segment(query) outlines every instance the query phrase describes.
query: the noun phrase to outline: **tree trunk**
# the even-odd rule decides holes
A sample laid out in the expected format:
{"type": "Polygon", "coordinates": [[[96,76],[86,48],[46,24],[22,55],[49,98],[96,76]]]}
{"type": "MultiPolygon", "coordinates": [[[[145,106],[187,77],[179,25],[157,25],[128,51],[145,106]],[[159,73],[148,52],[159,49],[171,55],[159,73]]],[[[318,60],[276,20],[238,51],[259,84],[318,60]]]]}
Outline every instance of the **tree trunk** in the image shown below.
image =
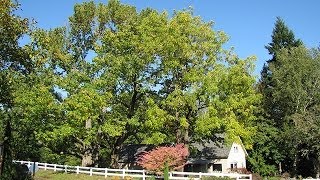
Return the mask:
{"type": "Polygon", "coordinates": [[[180,112],[176,111],[175,116],[176,121],[178,128],[177,126],[176,135],[176,142],[177,144],[181,143],[182,139],[182,133],[179,120],[179,113],[180,112]]]}
{"type": "Polygon", "coordinates": [[[280,161],[279,163],[279,173],[281,176],[282,172],[282,165],[280,161]]]}
{"type": "Polygon", "coordinates": [[[93,165],[92,152],[91,154],[90,150],[87,150],[84,154],[82,158],[82,166],[85,167],[91,166],[93,165]]]}
{"type": "MultiPolygon", "coordinates": [[[[88,166],[92,166],[94,162],[93,161],[93,156],[92,151],[93,153],[91,145],[87,146],[86,144],[83,144],[84,149],[84,153],[82,157],[82,166],[86,167],[88,166]]],[[[92,124],[91,119],[90,119],[86,120],[86,122],[85,127],[88,132],[92,127],[92,124]]]]}
{"type": "Polygon", "coordinates": [[[119,162],[119,151],[118,149],[120,148],[116,147],[115,148],[112,153],[111,156],[111,162],[110,166],[113,168],[117,168],[116,169],[120,167],[119,162]]]}

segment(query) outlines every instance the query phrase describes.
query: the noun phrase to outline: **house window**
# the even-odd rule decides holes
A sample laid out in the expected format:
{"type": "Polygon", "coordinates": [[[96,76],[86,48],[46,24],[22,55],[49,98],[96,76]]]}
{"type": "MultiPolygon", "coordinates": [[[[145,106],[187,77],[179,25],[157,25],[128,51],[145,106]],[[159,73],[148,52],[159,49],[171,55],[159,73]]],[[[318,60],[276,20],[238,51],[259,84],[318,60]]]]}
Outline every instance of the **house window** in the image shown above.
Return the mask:
{"type": "Polygon", "coordinates": [[[234,153],[238,153],[238,147],[236,145],[234,148],[234,153]]]}
{"type": "Polygon", "coordinates": [[[231,163],[230,165],[231,171],[233,169],[237,169],[237,162],[233,162],[235,163],[231,163]]]}
{"type": "Polygon", "coordinates": [[[222,170],[222,164],[213,164],[213,171],[217,171],[221,172],[222,170]]]}

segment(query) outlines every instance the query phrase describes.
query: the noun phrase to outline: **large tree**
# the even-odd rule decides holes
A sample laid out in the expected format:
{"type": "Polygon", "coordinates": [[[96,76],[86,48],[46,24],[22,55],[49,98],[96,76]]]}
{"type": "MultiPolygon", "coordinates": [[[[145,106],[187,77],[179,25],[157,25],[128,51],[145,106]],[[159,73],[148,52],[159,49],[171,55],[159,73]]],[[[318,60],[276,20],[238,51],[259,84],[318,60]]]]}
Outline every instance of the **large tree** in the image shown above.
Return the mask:
{"type": "Polygon", "coordinates": [[[276,86],[275,81],[273,78],[273,71],[280,68],[280,64],[277,59],[277,55],[281,49],[290,49],[302,45],[302,40],[296,39],[294,34],[292,30],[290,30],[283,20],[280,18],[278,16],[272,34],[272,40],[266,47],[270,55],[272,56],[270,60],[268,60],[261,73],[260,90],[264,97],[263,104],[265,112],[269,119],[271,119],[276,123],[277,127],[281,128],[285,122],[282,120],[287,113],[288,108],[283,104],[287,102],[282,102],[276,101],[273,97],[273,92],[274,92],[273,88],[276,86]],[[270,69],[270,66],[273,66],[272,69],[270,69]]]}
{"type": "Polygon", "coordinates": [[[273,95],[277,102],[284,102],[288,109],[284,118],[286,121],[285,127],[281,136],[284,150],[286,150],[287,155],[287,159],[291,159],[291,163],[285,164],[295,173],[305,176],[312,176],[314,177],[319,170],[319,148],[316,142],[312,140],[319,138],[319,115],[320,92],[319,94],[320,83],[319,74],[320,76],[319,66],[320,68],[319,54],[319,50],[309,50],[302,46],[301,47],[288,49],[283,49],[278,53],[277,58],[279,63],[278,68],[270,67],[273,71],[273,77],[276,83],[273,95]],[[311,166],[304,169],[305,164],[309,164],[311,166]]]}
{"type": "Polygon", "coordinates": [[[35,121],[40,128],[35,129],[37,141],[56,155],[70,154],[82,160],[83,166],[98,165],[103,157],[114,167],[118,166],[118,151],[124,143],[144,143],[153,144],[196,141],[212,138],[218,133],[226,133],[226,138],[235,140],[239,136],[249,143],[254,129],[251,122],[255,120],[254,112],[260,97],[254,90],[255,79],[252,75],[253,67],[253,58],[240,59],[232,52],[221,49],[228,37],[222,32],[212,30],[212,23],[203,21],[200,17],[194,17],[190,10],[175,12],[170,18],[166,12],[161,13],[151,9],[144,9],[139,12],[132,6],[122,4],[118,1],[113,0],[105,4],[96,4],[89,2],[75,5],[74,13],[69,20],[69,26],[48,30],[37,30],[31,34],[32,40],[30,46],[34,63],[38,68],[33,77],[34,86],[27,91],[19,91],[18,101],[21,105],[20,112],[25,111],[24,119],[35,121]],[[40,122],[47,124],[43,128],[40,122]]]}
{"type": "Polygon", "coordinates": [[[39,29],[32,34],[34,42],[32,42],[35,54],[34,56],[38,64],[44,69],[44,73],[49,77],[42,79],[48,81],[46,92],[50,91],[53,99],[56,99],[55,106],[49,107],[51,111],[60,111],[60,113],[56,113],[52,117],[57,121],[48,123],[48,128],[42,129],[39,133],[38,140],[56,154],[67,154],[82,160],[82,166],[88,166],[93,165],[96,157],[97,147],[98,130],[94,124],[97,117],[107,102],[108,94],[99,93],[96,87],[95,75],[92,70],[92,57],[89,57],[90,52],[94,52],[94,44],[99,36],[99,25],[96,19],[96,5],[92,2],[84,2],[86,3],[74,5],[74,13],[69,19],[69,26],[56,28],[48,31],[39,29]],[[70,145],[65,146],[66,142],[70,145]]]}
{"type": "Polygon", "coordinates": [[[12,167],[12,156],[16,150],[15,142],[19,140],[20,135],[13,140],[13,133],[18,131],[14,126],[19,123],[17,117],[14,116],[14,109],[16,105],[14,101],[14,95],[15,90],[18,86],[19,80],[18,82],[19,77],[28,75],[32,69],[32,63],[30,63],[30,59],[25,47],[20,46],[19,41],[23,35],[27,34],[29,29],[29,21],[20,17],[15,14],[15,10],[19,7],[15,1],[7,0],[1,0],[0,3],[0,119],[0,141],[3,145],[4,154],[1,170],[2,174],[1,179],[11,179],[16,173],[12,167]]]}
{"type": "Polygon", "coordinates": [[[153,10],[147,9],[136,15],[132,15],[126,20],[120,21],[116,19],[107,31],[102,39],[102,45],[99,49],[98,58],[94,60],[99,63],[103,73],[114,78],[113,102],[109,109],[109,113],[116,119],[119,127],[123,127],[113,142],[116,150],[125,142],[146,143],[153,143],[157,144],[166,142],[187,143],[191,140],[214,138],[215,133],[226,133],[228,138],[234,139],[238,136],[249,139],[253,129],[249,123],[255,119],[253,113],[256,103],[260,100],[253,87],[254,78],[251,74],[252,70],[252,58],[241,60],[233,54],[222,49],[222,45],[227,39],[225,33],[212,31],[212,23],[203,22],[199,17],[193,17],[190,11],[177,12],[169,19],[166,13],[159,13],[153,10]]]}
{"type": "Polygon", "coordinates": [[[253,171],[258,172],[264,175],[268,175],[277,172],[276,169],[281,170],[281,162],[285,156],[285,151],[282,151],[283,147],[283,143],[281,141],[281,134],[284,130],[284,127],[287,123],[285,118],[291,108],[287,105],[288,101],[279,100],[275,98],[276,89],[282,88],[277,83],[274,77],[274,71],[281,69],[281,63],[279,62],[277,54],[283,49],[289,49],[302,45],[301,40],[295,38],[293,31],[289,29],[285,22],[280,18],[278,16],[271,36],[272,40],[266,47],[270,55],[272,56],[262,68],[260,81],[258,85],[258,90],[262,95],[262,107],[259,113],[259,119],[257,136],[255,136],[255,142],[251,157],[249,159],[253,171]]]}
{"type": "Polygon", "coordinates": [[[227,40],[226,35],[222,32],[217,32],[213,31],[211,22],[206,23],[197,17],[193,17],[191,12],[188,11],[176,12],[173,17],[168,22],[169,29],[163,45],[163,53],[159,55],[161,71],[155,85],[159,88],[159,97],[155,101],[154,107],[149,111],[149,121],[152,120],[151,124],[160,124],[156,126],[162,128],[160,131],[162,135],[168,134],[170,135],[174,134],[174,141],[177,143],[184,143],[188,144],[190,140],[195,140],[211,138],[217,133],[226,133],[229,138],[234,140],[237,135],[247,139],[252,130],[248,122],[255,119],[252,115],[255,108],[253,105],[259,101],[259,95],[256,94],[253,88],[254,78],[251,74],[252,70],[252,58],[241,60],[231,52],[223,51],[222,46],[227,40]]]}

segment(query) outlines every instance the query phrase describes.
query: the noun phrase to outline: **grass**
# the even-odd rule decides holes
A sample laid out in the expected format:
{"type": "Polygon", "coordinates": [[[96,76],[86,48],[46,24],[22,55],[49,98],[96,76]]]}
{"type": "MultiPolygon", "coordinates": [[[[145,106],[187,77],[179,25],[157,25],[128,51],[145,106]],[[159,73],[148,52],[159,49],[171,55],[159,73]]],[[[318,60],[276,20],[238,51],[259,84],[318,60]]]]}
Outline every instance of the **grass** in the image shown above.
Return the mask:
{"type": "MultiPolygon", "coordinates": [[[[105,177],[103,176],[95,176],[97,175],[90,176],[86,174],[67,173],[61,172],[55,172],[50,170],[44,171],[46,170],[39,170],[39,171],[35,173],[35,175],[34,180],[117,180],[122,180],[122,177],[115,176],[113,177],[108,177],[105,179],[105,177]]],[[[140,178],[137,178],[125,177],[124,180],[137,180],[140,178]]]]}
{"type": "MultiPolygon", "coordinates": [[[[35,173],[35,175],[34,179],[37,180],[105,180],[104,176],[90,176],[85,174],[81,174],[69,173],[59,172],[49,171],[39,170],[39,171],[35,173]]],[[[107,179],[111,179],[113,178],[109,178],[107,179]]]]}

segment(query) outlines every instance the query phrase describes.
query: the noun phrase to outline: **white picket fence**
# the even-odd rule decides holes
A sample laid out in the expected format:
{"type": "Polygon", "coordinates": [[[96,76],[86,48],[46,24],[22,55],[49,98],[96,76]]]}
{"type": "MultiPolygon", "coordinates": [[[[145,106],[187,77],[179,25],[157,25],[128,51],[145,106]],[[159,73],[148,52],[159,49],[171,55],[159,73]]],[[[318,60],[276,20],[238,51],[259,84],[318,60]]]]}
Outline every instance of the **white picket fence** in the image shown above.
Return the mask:
{"type": "MultiPolygon", "coordinates": [[[[44,163],[25,161],[13,161],[17,163],[25,164],[30,167],[35,164],[39,169],[48,170],[58,171],[71,172],[78,174],[83,173],[81,174],[96,175],[105,176],[105,178],[113,176],[118,176],[123,178],[128,177],[137,178],[141,178],[144,180],[147,178],[152,176],[145,170],[139,170],[119,169],[101,168],[89,167],[73,166],[63,165],[44,163]]],[[[201,179],[203,177],[215,176],[218,177],[229,177],[238,180],[252,180],[252,174],[225,173],[206,173],[182,172],[173,171],[169,173],[169,179],[184,180],[192,178],[192,179],[197,180],[201,179]]]]}

